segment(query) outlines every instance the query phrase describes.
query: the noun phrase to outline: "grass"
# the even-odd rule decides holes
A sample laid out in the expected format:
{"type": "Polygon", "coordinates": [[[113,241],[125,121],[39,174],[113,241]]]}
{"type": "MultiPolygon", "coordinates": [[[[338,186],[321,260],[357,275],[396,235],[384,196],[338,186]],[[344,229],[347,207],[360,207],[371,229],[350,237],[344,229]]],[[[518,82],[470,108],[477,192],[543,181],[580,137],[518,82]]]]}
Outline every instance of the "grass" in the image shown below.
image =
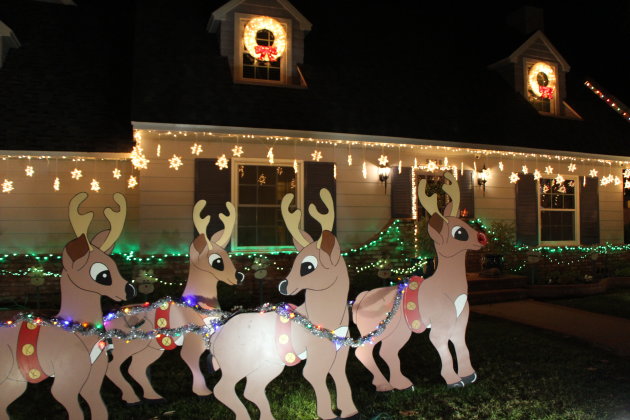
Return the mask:
{"type": "MultiPolygon", "coordinates": [[[[426,334],[414,335],[401,352],[403,372],[415,383],[415,391],[376,393],[371,384],[371,376],[351,352],[347,370],[354,394],[354,400],[364,419],[546,419],[620,419],[630,417],[630,363],[582,342],[548,332],[472,313],[469,324],[468,339],[472,361],[479,375],[479,382],[463,389],[447,390],[439,372],[439,359],[426,334]]],[[[170,401],[160,405],[146,405],[130,408],[121,405],[119,391],[106,379],[102,391],[111,419],[233,419],[233,414],[214,398],[200,399],[191,393],[191,375],[178,355],[179,349],[167,353],[152,366],[153,386],[170,401]]],[[[314,392],[301,375],[303,364],[287,369],[266,388],[275,418],[298,420],[317,419],[314,392]]],[[[65,410],[50,396],[50,379],[40,384],[30,385],[25,394],[8,408],[13,419],[65,419],[65,410]]],[[[218,374],[206,375],[211,389],[219,378],[218,374]]],[[[256,407],[246,402],[253,419],[258,416],[256,407]]],[[[244,383],[239,383],[238,392],[242,394],[244,383]]]]}
{"type": "Polygon", "coordinates": [[[630,289],[621,289],[606,293],[592,296],[566,299],[561,299],[549,301],[551,303],[603,314],[630,319],[630,289]]]}

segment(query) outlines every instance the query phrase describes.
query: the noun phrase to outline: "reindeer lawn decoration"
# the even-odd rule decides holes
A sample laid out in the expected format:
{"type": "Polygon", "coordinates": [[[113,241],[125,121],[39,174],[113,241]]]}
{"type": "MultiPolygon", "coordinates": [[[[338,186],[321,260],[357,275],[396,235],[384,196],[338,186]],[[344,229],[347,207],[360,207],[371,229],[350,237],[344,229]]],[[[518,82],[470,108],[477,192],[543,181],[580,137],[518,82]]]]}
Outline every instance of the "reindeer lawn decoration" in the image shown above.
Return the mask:
{"type": "MultiPolygon", "coordinates": [[[[374,345],[367,345],[357,348],[356,356],[374,376],[373,383],[378,391],[409,388],[414,384],[401,373],[398,352],[409,339],[412,332],[419,333],[430,327],[429,339],[439,353],[442,365],[441,374],[449,387],[460,387],[474,382],[478,377],[471,364],[468,349],[465,342],[465,335],[469,314],[465,265],[466,251],[481,249],[488,242],[485,234],[475,230],[459,218],[459,186],[450,171],[443,175],[451,182],[441,187],[453,200],[446,206],[443,216],[438,209],[436,195],[426,196],[426,180],[420,180],[418,191],[420,202],[431,216],[428,225],[429,234],[434,242],[438,258],[437,271],[429,278],[412,277],[404,296],[400,311],[396,314],[381,336],[376,337],[373,344],[381,342],[380,355],[388,365],[390,373],[389,382],[383,375],[375,362],[373,354],[374,345]],[[457,357],[458,372],[454,371],[452,358],[448,345],[449,340],[453,343],[457,357]]],[[[353,316],[361,334],[367,333],[391,310],[397,286],[376,289],[359,294],[353,307],[353,316]]]]}
{"type": "MultiPolygon", "coordinates": [[[[331,408],[331,399],[326,383],[328,373],[333,377],[337,391],[337,405],[343,418],[357,415],[345,369],[348,352],[348,347],[337,348],[331,341],[315,336],[303,327],[276,313],[238,313],[211,337],[211,352],[222,372],[222,377],[214,388],[215,396],[236,414],[236,420],[250,419],[245,407],[235,392],[235,384],[247,376],[244,397],[258,405],[261,419],[274,419],[265,392],[265,387],[282,372],[286,365],[292,366],[307,358],[302,374],[314,388],[317,402],[317,414],[324,419],[336,418],[331,408]]],[[[349,280],[346,264],[341,256],[339,243],[331,231],[334,223],[334,204],[329,192],[323,188],[319,195],[329,211],[325,214],[319,213],[312,203],[308,211],[322,226],[322,235],[316,242],[305,232],[299,230],[301,211],[289,212],[289,206],[293,199],[293,194],[286,194],[281,203],[282,215],[299,253],[287,278],[279,284],[279,291],[285,295],[294,295],[305,289],[305,302],[295,310],[309,319],[313,324],[334,330],[337,336],[346,337],[349,318],[347,303],[349,280]]]]}
{"type": "MultiPolygon", "coordinates": [[[[217,294],[217,284],[222,282],[232,285],[241,284],[244,279],[244,274],[236,270],[225,249],[230,240],[236,221],[236,213],[233,204],[227,201],[228,216],[218,214],[225,228],[218,231],[209,239],[206,235],[206,229],[210,221],[210,216],[201,219],[201,212],[206,204],[206,200],[199,200],[193,208],[193,222],[199,234],[190,245],[190,257],[188,278],[183,294],[183,300],[192,305],[197,304],[204,309],[219,309],[217,294]]],[[[122,392],[122,398],[128,404],[133,405],[139,403],[140,399],[123,376],[120,369],[122,364],[131,356],[132,360],[128,370],[133,379],[142,387],[144,400],[153,401],[164,399],[153,389],[147,374],[147,369],[162,355],[164,350],[171,350],[182,345],[180,355],[188,366],[193,376],[193,392],[199,396],[207,396],[212,393],[207,386],[199,365],[200,356],[206,349],[204,341],[198,334],[190,333],[177,339],[163,335],[155,340],[134,340],[126,343],[120,340],[114,340],[113,358],[107,369],[107,376],[122,392]]],[[[208,325],[211,319],[197,313],[193,309],[166,303],[162,307],[139,314],[118,318],[106,323],[107,329],[118,329],[128,332],[134,325],[145,331],[150,331],[156,328],[176,328],[193,324],[201,326],[208,325]]]]}
{"type": "MultiPolygon", "coordinates": [[[[82,396],[89,406],[92,419],[107,419],[108,413],[100,394],[100,390],[107,366],[107,357],[101,354],[106,344],[99,335],[81,335],[50,325],[39,325],[37,321],[32,322],[22,321],[17,328],[0,328],[0,419],[8,419],[7,406],[24,392],[29,382],[35,383],[54,376],[54,382],[51,389],[52,395],[66,408],[70,420],[83,419],[83,412],[80,406],[78,396],[82,396]]],[[[70,221],[77,237],[65,246],[62,257],[63,269],[60,280],[61,292],[61,307],[56,319],[67,324],[71,322],[97,326],[102,324],[101,296],[107,296],[119,302],[135,295],[135,290],[120,274],[115,263],[109,255],[122,231],[126,214],[126,202],[122,194],[114,193],[114,199],[120,208],[117,213],[108,208],[104,212],[111,225],[111,230],[100,232],[89,242],[87,238],[87,231],[94,213],[79,214],[78,206],[88,197],[84,192],[76,195],[69,204],[70,221]]]]}

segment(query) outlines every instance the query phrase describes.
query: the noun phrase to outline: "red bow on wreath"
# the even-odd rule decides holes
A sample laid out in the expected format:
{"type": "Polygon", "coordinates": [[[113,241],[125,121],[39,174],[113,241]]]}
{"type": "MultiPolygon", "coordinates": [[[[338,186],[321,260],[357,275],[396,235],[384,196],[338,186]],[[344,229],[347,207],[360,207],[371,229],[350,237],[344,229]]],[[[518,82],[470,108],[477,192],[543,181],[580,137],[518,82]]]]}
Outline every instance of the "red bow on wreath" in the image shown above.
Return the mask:
{"type": "Polygon", "coordinates": [[[542,98],[553,99],[553,91],[554,89],[552,87],[542,86],[539,85],[539,91],[541,95],[542,98]]]}
{"type": "Polygon", "coordinates": [[[260,56],[259,60],[263,60],[266,57],[268,57],[269,61],[276,61],[277,49],[275,46],[269,46],[257,45],[255,48],[255,53],[260,56]]]}

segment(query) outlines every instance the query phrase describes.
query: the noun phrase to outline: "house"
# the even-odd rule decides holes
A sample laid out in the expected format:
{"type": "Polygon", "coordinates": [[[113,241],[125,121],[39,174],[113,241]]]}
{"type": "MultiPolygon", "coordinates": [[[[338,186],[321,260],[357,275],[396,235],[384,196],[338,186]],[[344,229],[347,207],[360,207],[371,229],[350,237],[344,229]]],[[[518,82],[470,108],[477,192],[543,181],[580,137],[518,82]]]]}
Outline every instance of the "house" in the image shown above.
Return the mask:
{"type": "MultiPolygon", "coordinates": [[[[147,255],[185,251],[195,230],[190,215],[195,200],[207,199],[211,233],[222,226],[217,216],[229,199],[238,209],[239,221],[231,242],[233,252],[275,252],[293,249],[280,216],[279,198],[294,191],[300,209],[317,200],[319,188],[328,187],[336,200],[336,234],[344,250],[360,248],[394,218],[417,219],[419,212],[414,189],[419,177],[434,177],[449,169],[458,175],[462,193],[462,216],[514,223],[519,243],[534,246],[623,244],[630,185],[630,154],[624,146],[630,133],[630,110],[613,96],[615,86],[603,86],[575,71],[537,23],[518,31],[519,13],[510,27],[503,19],[486,21],[481,31],[465,9],[448,14],[437,6],[423,6],[411,12],[404,3],[345,2],[341,4],[280,0],[85,2],[1,0],[0,137],[3,157],[0,232],[4,253],[57,253],[72,233],[66,214],[67,202],[78,190],[91,192],[86,210],[111,205],[111,193],[124,192],[129,203],[127,223],[119,250],[147,255]]],[[[316,234],[316,223],[307,216],[303,228],[316,234]]],[[[102,215],[96,214],[95,229],[108,226],[102,215]]]]}

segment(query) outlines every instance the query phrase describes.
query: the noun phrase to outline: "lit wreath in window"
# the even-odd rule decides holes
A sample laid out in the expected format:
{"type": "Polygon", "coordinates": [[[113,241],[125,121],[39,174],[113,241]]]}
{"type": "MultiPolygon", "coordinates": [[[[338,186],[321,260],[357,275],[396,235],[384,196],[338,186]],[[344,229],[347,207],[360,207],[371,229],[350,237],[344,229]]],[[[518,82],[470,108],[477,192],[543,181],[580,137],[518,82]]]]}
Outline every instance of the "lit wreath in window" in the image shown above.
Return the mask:
{"type": "Polygon", "coordinates": [[[272,18],[264,16],[260,16],[252,19],[246,24],[243,37],[245,48],[249,54],[258,60],[263,61],[275,61],[282,56],[286,48],[287,40],[286,32],[281,24],[276,20],[272,18]],[[256,39],[257,33],[262,30],[267,30],[272,33],[274,38],[273,45],[268,46],[258,45],[256,39]]]}
{"type": "Polygon", "coordinates": [[[531,67],[528,77],[530,89],[537,96],[547,99],[552,99],[555,92],[556,84],[556,77],[553,68],[546,63],[538,62],[531,67]]]}

